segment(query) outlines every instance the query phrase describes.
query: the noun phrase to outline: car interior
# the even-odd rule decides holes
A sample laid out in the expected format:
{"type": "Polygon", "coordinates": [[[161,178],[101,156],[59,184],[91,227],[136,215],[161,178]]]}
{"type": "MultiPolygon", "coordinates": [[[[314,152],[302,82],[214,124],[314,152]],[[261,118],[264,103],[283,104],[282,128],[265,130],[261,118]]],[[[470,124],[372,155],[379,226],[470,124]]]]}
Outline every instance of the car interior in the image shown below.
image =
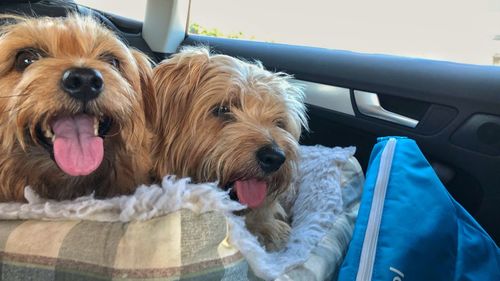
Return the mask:
{"type": "MultiPolygon", "coordinates": [[[[309,117],[310,131],[303,134],[300,142],[305,145],[344,146],[356,146],[356,156],[363,168],[367,168],[371,150],[379,136],[406,136],[415,140],[452,196],[472,215],[499,245],[500,238],[500,68],[493,66],[474,65],[388,55],[368,54],[311,47],[211,37],[186,33],[186,15],[165,15],[161,10],[148,7],[144,23],[139,21],[82,6],[72,1],[33,0],[1,1],[0,13],[13,13],[37,16],[63,16],[71,12],[94,16],[120,36],[123,41],[147,54],[155,63],[163,60],[184,46],[197,45],[206,45],[216,52],[263,63],[266,69],[285,72],[293,75],[296,82],[304,86],[309,117]],[[156,26],[156,33],[152,33],[151,24],[156,26]],[[158,43],[167,46],[159,51],[158,43]]],[[[176,1],[149,1],[148,5],[160,5],[169,6],[171,12],[188,10],[176,1]]]]}

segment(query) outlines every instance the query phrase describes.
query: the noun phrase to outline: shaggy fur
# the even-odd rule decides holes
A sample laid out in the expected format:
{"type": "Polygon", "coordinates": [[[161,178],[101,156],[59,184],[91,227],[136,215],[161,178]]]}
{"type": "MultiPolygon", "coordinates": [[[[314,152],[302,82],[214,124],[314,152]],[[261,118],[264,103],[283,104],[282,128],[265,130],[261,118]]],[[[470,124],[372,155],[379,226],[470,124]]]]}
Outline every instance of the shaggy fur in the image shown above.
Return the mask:
{"type": "Polygon", "coordinates": [[[211,55],[205,48],[187,48],[155,67],[153,78],[157,102],[157,116],[154,126],[157,139],[153,144],[154,172],[157,180],[168,174],[191,177],[195,182],[218,181],[220,187],[226,187],[238,180],[258,179],[267,182],[268,194],[263,204],[258,208],[251,209],[246,215],[246,223],[251,232],[257,235],[260,241],[272,250],[280,248],[287,240],[290,228],[286,221],[286,215],[278,200],[278,196],[287,191],[293,190],[292,182],[296,172],[298,141],[303,126],[307,128],[303,95],[300,89],[289,83],[289,76],[282,73],[272,73],[263,69],[260,64],[252,64],[224,55],[211,55]],[[264,173],[257,163],[256,152],[260,147],[275,144],[285,152],[286,160],[278,170],[272,173],[264,173]],[[220,115],[221,108],[228,112],[220,115]]]}
{"type": "Polygon", "coordinates": [[[151,163],[149,155],[151,137],[146,126],[148,118],[153,117],[144,113],[145,107],[151,108],[155,101],[150,93],[152,69],[148,59],[140,52],[130,49],[113,34],[91,18],[72,15],[66,18],[29,18],[13,16],[1,16],[6,23],[0,30],[0,201],[24,201],[24,187],[30,186],[43,197],[59,200],[70,199],[94,192],[98,198],[131,193],[139,184],[147,182],[151,163]],[[71,117],[82,113],[96,117],[103,116],[113,121],[104,136],[104,158],[98,169],[86,176],[71,176],[63,172],[55,162],[50,138],[51,124],[55,117],[65,116],[71,117]],[[63,73],[71,67],[84,67],[98,70],[103,76],[104,90],[98,97],[85,103],[69,96],[60,86],[63,73]],[[31,53],[30,64],[23,70],[15,66],[21,53],[27,50],[31,53]]]}

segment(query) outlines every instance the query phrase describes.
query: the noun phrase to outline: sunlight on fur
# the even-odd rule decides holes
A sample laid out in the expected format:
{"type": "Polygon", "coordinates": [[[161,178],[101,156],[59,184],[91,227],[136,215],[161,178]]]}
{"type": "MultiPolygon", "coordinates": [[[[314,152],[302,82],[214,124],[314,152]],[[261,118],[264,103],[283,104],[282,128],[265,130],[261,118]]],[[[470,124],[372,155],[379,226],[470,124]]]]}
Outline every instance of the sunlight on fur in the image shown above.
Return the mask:
{"type": "Polygon", "coordinates": [[[145,114],[144,107],[151,108],[155,98],[150,93],[152,69],[147,57],[138,51],[130,49],[110,31],[91,18],[71,15],[66,18],[33,18],[5,15],[0,17],[5,24],[0,27],[0,147],[0,201],[24,201],[24,186],[30,186],[41,196],[58,200],[69,199],[95,192],[96,197],[106,197],[133,192],[138,185],[147,181],[150,167],[149,150],[151,135],[147,128],[147,118],[152,118],[153,114],[145,114]]]}
{"type": "Polygon", "coordinates": [[[213,55],[205,48],[191,48],[185,49],[159,64],[154,70],[153,78],[157,102],[157,115],[153,123],[157,138],[153,143],[154,173],[158,182],[162,176],[169,174],[192,178],[194,182],[218,181],[221,188],[229,190],[231,197],[250,207],[250,211],[246,212],[246,223],[248,227],[268,249],[273,250],[280,248],[285,244],[290,230],[285,213],[279,202],[279,196],[286,192],[293,192],[292,182],[297,174],[298,142],[302,128],[307,128],[303,92],[289,82],[290,76],[283,73],[274,73],[264,70],[260,63],[249,63],[224,55],[213,55]]]}

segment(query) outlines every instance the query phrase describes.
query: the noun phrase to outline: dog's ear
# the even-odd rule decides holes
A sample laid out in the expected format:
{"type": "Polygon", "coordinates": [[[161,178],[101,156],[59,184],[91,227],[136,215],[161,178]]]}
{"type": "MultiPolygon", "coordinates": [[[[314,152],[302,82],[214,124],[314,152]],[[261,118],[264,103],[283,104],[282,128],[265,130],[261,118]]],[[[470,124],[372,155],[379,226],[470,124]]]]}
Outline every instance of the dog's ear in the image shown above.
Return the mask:
{"type": "Polygon", "coordinates": [[[309,129],[307,118],[307,115],[305,103],[305,95],[303,90],[303,86],[292,83],[291,80],[292,77],[283,73],[278,73],[283,79],[283,88],[285,91],[285,98],[290,114],[291,126],[290,130],[295,137],[299,139],[303,128],[306,132],[310,130],[309,129]]]}
{"type": "MultiPolygon", "coordinates": [[[[11,44],[5,39],[5,36],[12,28],[16,24],[27,20],[28,19],[17,15],[9,14],[0,14],[0,49],[2,56],[10,56],[9,51],[6,51],[10,49],[5,47],[4,44],[11,44]]],[[[3,75],[11,69],[10,61],[2,60],[2,63],[0,63],[0,75],[4,76],[3,75]]]]}
{"type": "Polygon", "coordinates": [[[156,118],[156,99],[154,91],[152,76],[153,76],[152,64],[150,60],[146,55],[139,51],[132,49],[131,52],[134,58],[139,71],[141,92],[145,114],[146,120],[149,126],[151,126],[156,118]]]}
{"type": "Polygon", "coordinates": [[[155,96],[158,100],[156,107],[157,114],[154,123],[155,130],[162,135],[164,135],[163,131],[168,130],[167,126],[168,122],[175,122],[171,120],[175,115],[174,111],[178,110],[181,111],[185,110],[184,103],[174,96],[182,96],[180,92],[182,83],[181,77],[187,74],[184,67],[177,65],[174,61],[170,61],[167,59],[158,64],[153,71],[153,79],[155,96]],[[178,106],[173,106],[174,102],[172,101],[175,99],[178,106]]]}
{"type": "Polygon", "coordinates": [[[158,99],[157,110],[157,121],[155,127],[158,129],[163,130],[166,124],[177,117],[183,116],[183,112],[185,112],[192,103],[191,100],[193,97],[192,93],[194,93],[199,85],[209,61],[209,53],[189,52],[184,51],[175,55],[171,58],[163,61],[153,69],[153,78],[156,98],[158,99]]]}
{"type": "Polygon", "coordinates": [[[152,154],[155,159],[155,176],[162,177],[168,172],[176,171],[179,176],[184,175],[189,175],[188,171],[192,165],[198,165],[196,159],[191,159],[185,155],[190,148],[192,140],[188,139],[180,142],[178,138],[185,138],[190,136],[184,133],[187,130],[191,130],[194,126],[188,113],[192,111],[193,101],[199,88],[203,84],[202,80],[205,74],[209,60],[208,54],[200,54],[196,52],[189,52],[185,51],[176,54],[154,67],[153,72],[154,91],[157,99],[156,114],[156,119],[154,123],[154,133],[156,136],[152,154]]]}

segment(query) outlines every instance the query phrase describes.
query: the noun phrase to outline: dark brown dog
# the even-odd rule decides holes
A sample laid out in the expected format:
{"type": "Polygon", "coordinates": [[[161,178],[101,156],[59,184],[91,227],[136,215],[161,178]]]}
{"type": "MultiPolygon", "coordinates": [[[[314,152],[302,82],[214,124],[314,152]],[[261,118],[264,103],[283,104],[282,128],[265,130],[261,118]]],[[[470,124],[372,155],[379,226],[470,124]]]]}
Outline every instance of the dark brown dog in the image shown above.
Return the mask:
{"type": "Polygon", "coordinates": [[[151,164],[149,159],[150,133],[147,128],[147,118],[144,107],[152,108],[154,103],[153,96],[148,94],[151,83],[151,65],[144,55],[125,46],[116,36],[91,18],[73,15],[66,18],[28,18],[12,16],[2,16],[9,23],[0,27],[0,201],[24,201],[24,186],[30,186],[42,196],[58,200],[69,199],[95,192],[96,196],[103,197],[131,193],[139,184],[147,182],[151,164]]]}

